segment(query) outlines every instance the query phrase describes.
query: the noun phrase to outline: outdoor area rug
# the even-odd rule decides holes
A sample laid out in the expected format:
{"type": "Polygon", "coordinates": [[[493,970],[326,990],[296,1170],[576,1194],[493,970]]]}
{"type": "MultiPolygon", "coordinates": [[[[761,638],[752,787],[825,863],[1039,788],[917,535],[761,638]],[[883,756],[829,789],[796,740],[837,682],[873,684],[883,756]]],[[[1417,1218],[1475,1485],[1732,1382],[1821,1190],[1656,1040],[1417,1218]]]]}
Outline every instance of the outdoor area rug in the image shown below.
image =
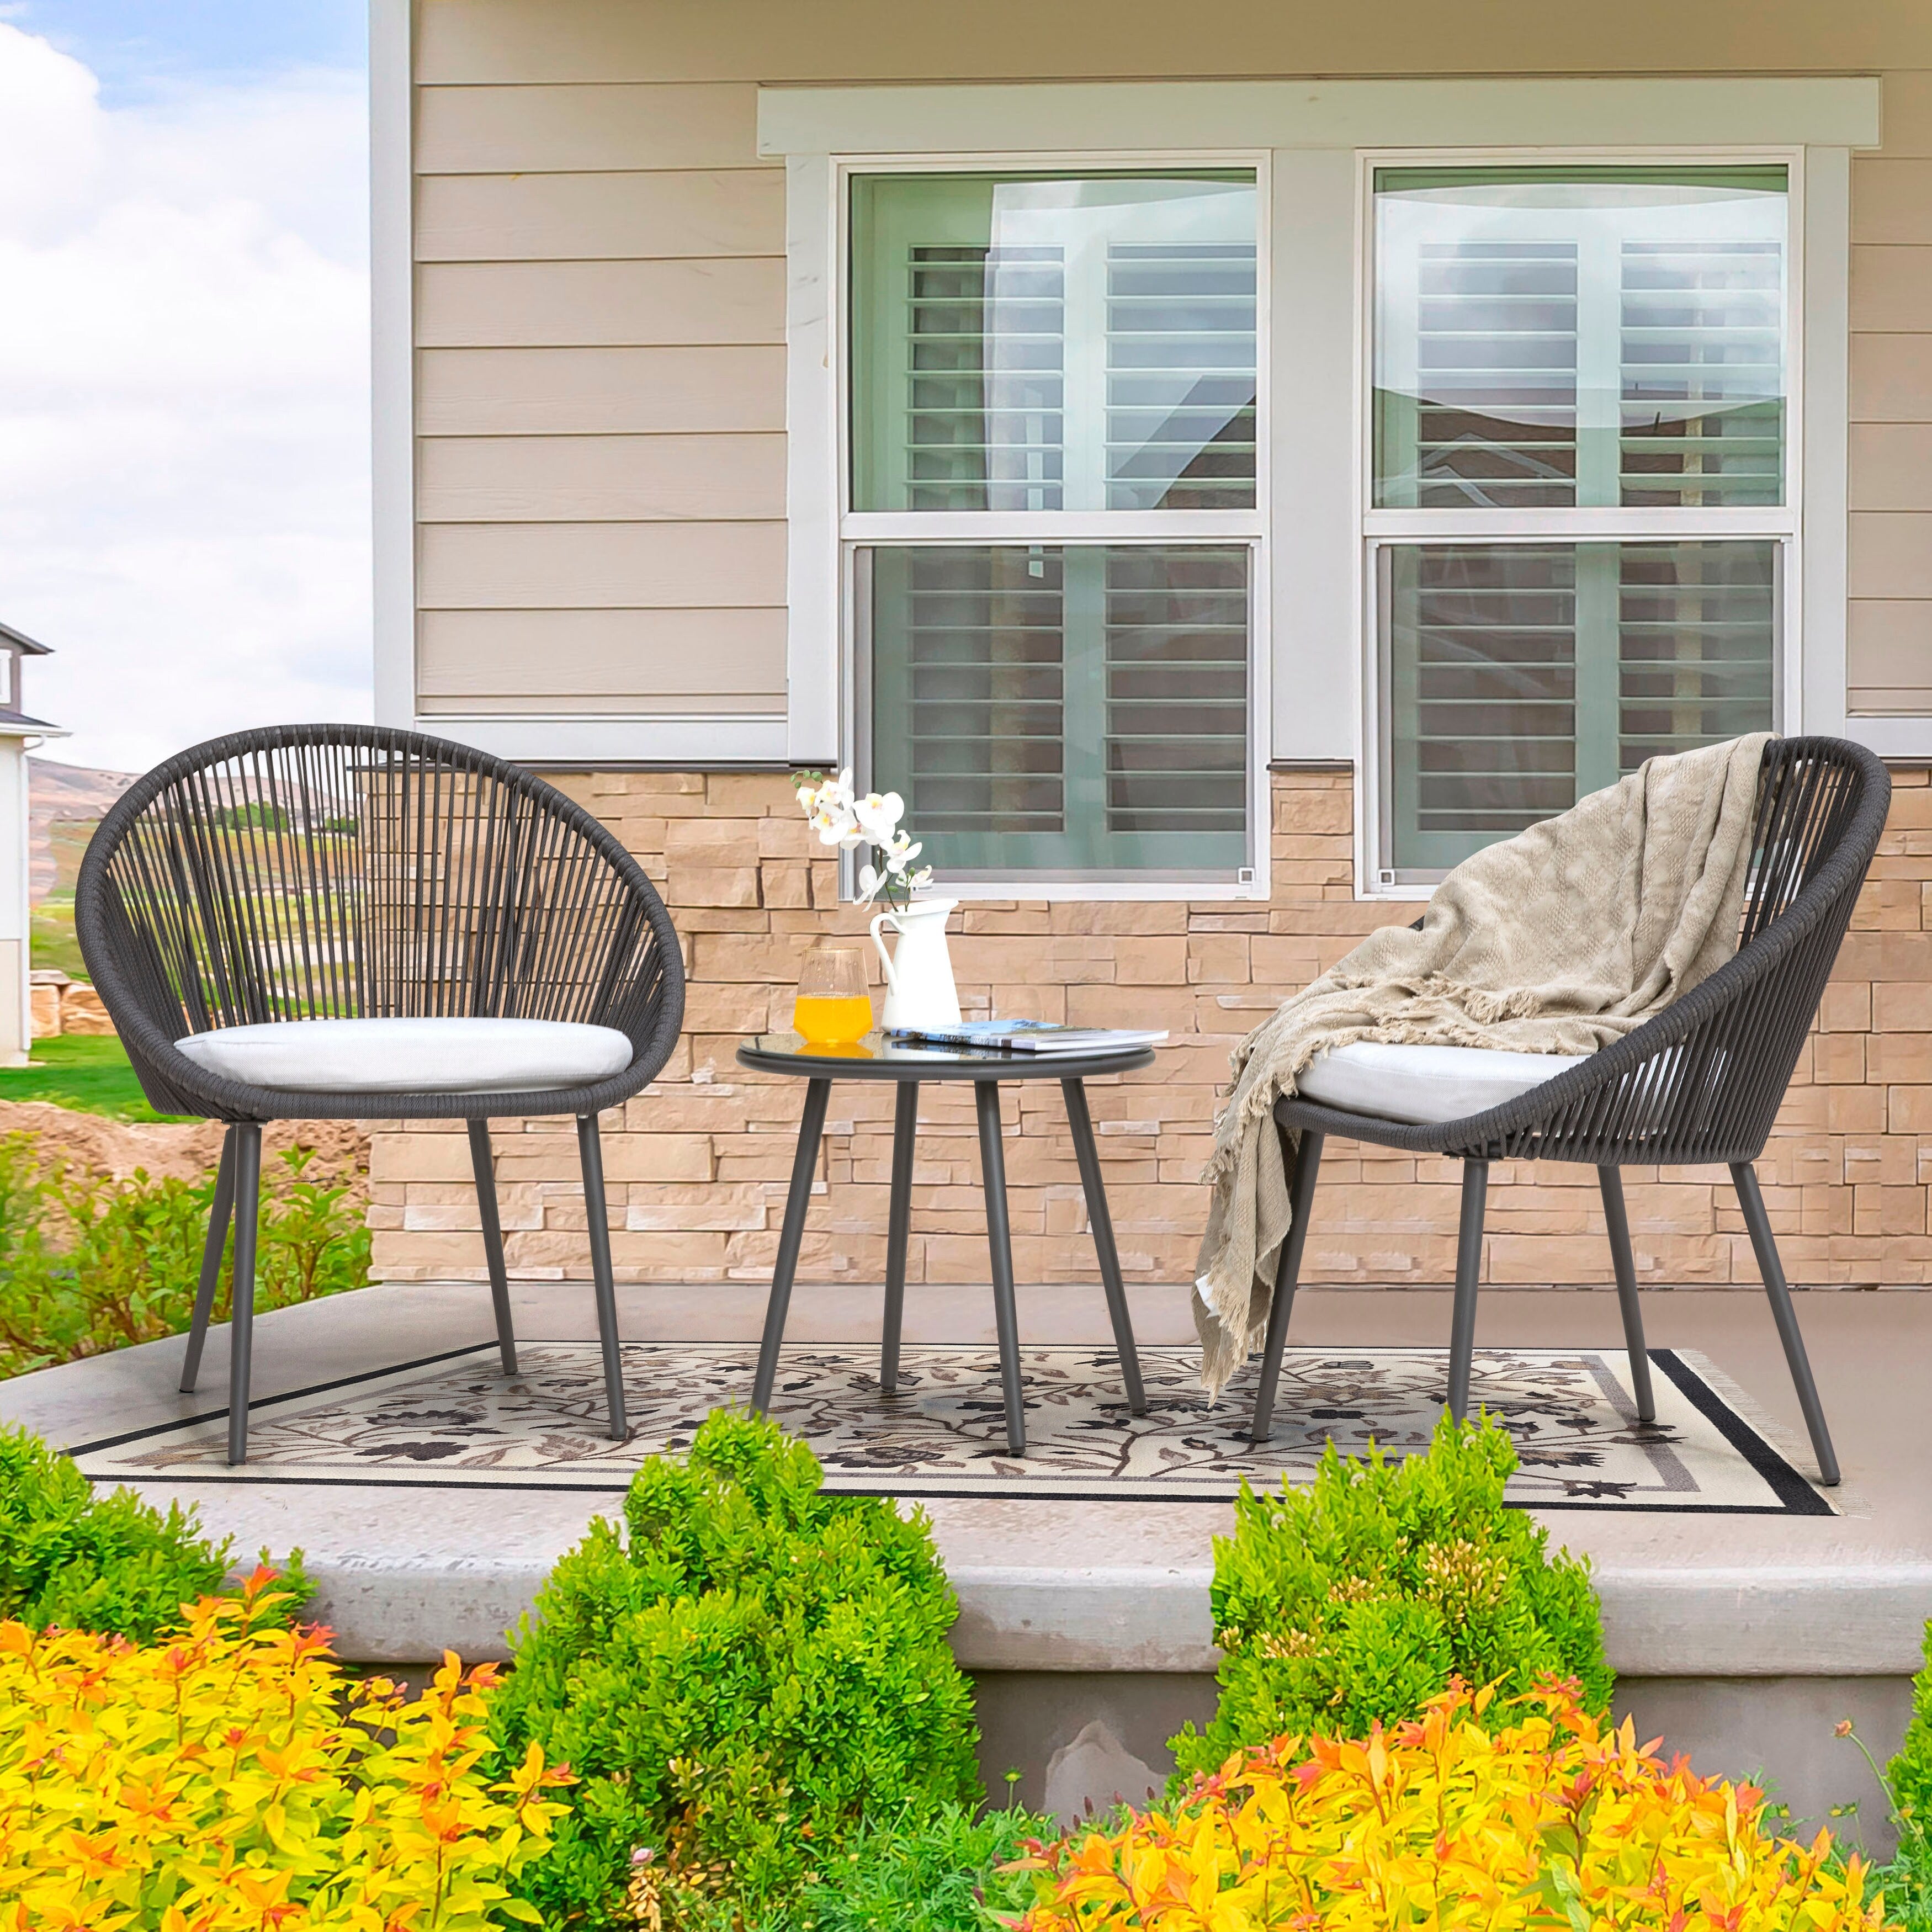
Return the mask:
{"type": "MultiPolygon", "coordinates": [[[[1284,1362],[1272,1441],[1257,1450],[1246,1442],[1256,1371],[1252,1363],[1214,1407],[1198,1388],[1197,1351],[1174,1346],[1140,1350],[1149,1412],[1130,1416],[1112,1349],[1052,1346],[1023,1351],[1029,1451],[1022,1460],[1007,1454],[997,1359],[986,1347],[907,1346],[895,1395],[881,1394],[875,1348],[799,1346],[784,1348],[771,1414],[818,1455],[833,1490],[904,1497],[1227,1501],[1245,1478],[1259,1487],[1310,1479],[1326,1443],[1403,1456],[1426,1448],[1446,1400],[1447,1352],[1409,1348],[1290,1349],[1284,1362]]],[[[493,1342],[252,1404],[248,1464],[228,1468],[224,1409],[82,1445],[72,1454],[94,1480],[277,1483],[621,1491],[645,1456],[682,1449],[711,1409],[747,1402],[756,1359],[752,1344],[632,1343],[623,1350],[633,1438],[620,1445],[604,1436],[601,1356],[594,1342],[520,1341],[520,1374],[503,1376],[493,1342]]],[[[1700,1354],[1652,1351],[1658,1421],[1639,1424],[1621,1351],[1486,1348],[1477,1351],[1472,1397],[1509,1428],[1522,1461],[1508,1499],[1537,1508],[1834,1514],[1738,1392],[1700,1354]]]]}

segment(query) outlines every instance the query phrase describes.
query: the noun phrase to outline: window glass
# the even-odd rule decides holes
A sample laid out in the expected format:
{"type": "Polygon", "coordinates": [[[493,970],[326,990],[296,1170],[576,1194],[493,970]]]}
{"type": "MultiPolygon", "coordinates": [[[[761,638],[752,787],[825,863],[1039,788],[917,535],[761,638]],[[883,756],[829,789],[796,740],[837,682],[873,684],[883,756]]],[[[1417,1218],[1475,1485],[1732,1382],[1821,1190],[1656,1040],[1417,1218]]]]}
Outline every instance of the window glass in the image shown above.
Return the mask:
{"type": "Polygon", "coordinates": [[[955,874],[1038,870],[1114,878],[1144,872],[1224,878],[1248,863],[1246,790],[1250,551],[1245,544],[1154,545],[908,545],[862,550],[858,560],[870,628],[872,782],[905,797],[908,824],[935,862],[955,874]]]}
{"type": "Polygon", "coordinates": [[[1778,619],[1778,544],[1750,541],[1391,544],[1378,551],[1386,715],[1388,862],[1400,877],[1428,878],[1490,843],[1564,809],[1659,753],[1678,752],[1770,726],[1778,619]]]}
{"type": "Polygon", "coordinates": [[[1067,880],[1234,884],[1252,863],[1249,686],[1257,512],[1258,188],[1252,171],[1146,170],[1084,176],[911,172],[855,177],[850,202],[851,509],[856,518],[908,518],[907,524],[850,527],[862,773],[872,787],[898,790],[942,884],[1044,874],[1067,880]],[[935,512],[986,520],[984,540],[931,542],[916,520],[935,512]],[[1147,532],[1146,512],[1201,520],[1199,536],[1147,532]]]}
{"type": "Polygon", "coordinates": [[[861,512],[1237,509],[1255,504],[1256,192],[1252,178],[1191,175],[1017,178],[910,174],[858,178],[853,189],[853,506],[861,512]]]}
{"type": "Polygon", "coordinates": [[[1527,510],[1568,506],[1717,507],[1778,504],[1784,500],[1787,186],[1783,167],[1600,169],[1384,169],[1376,175],[1374,495],[1377,506],[1527,510]]]}

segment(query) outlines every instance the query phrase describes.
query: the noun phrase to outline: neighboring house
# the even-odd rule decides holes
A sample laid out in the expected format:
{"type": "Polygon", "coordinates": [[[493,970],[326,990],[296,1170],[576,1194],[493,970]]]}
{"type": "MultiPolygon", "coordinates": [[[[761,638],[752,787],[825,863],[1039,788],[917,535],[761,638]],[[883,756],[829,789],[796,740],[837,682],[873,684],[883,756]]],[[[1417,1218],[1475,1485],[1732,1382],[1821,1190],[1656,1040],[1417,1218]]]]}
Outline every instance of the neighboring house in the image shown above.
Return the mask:
{"type": "MultiPolygon", "coordinates": [[[[1197,1180],[1229,1049],[1258,1018],[1381,922],[1408,919],[1444,868],[1663,750],[1763,728],[1850,734],[1894,762],[1895,821],[1762,1172],[1796,1280],[1914,1285],[1932,1279],[1922,1135],[1932,1107],[1932,9],[1920,1],[1326,6],[1223,0],[1193,6],[772,0],[376,0],[374,47],[379,714],[543,766],[614,826],[664,890],[692,966],[687,1042],[612,1142],[620,1270],[656,1279],[757,1275],[770,1266],[800,1094],[736,1072],[736,1038],[786,1022],[800,950],[829,926],[862,929],[804,840],[786,773],[838,763],[898,790],[960,912],[953,950],[969,1006],[1173,1030],[1156,1075],[1096,1095],[1124,1257],[1142,1278],[1186,1279],[1205,1206],[1197,1180]]],[[[1440,1281],[1453,1264],[1454,1167],[1338,1148],[1309,1250],[1313,1279],[1440,1281]]],[[[380,1272],[430,1275],[479,1266],[460,1137],[382,1135],[374,1166],[380,1272]]],[[[880,1275],[890,1102],[840,1088],[805,1257],[808,1276],[880,1275]]],[[[1606,1274],[1587,1172],[1514,1168],[1491,1213],[1490,1279],[1561,1283],[1606,1274]]],[[[1024,1102],[1010,1163],[1021,1278],[1064,1280],[1090,1270],[1077,1172],[1052,1107],[1024,1102]]],[[[1703,1172],[1631,1186],[1640,1268],[1652,1280],[1755,1281],[1741,1221],[1703,1172]]],[[[922,1146],[914,1278],[986,1278],[969,1111],[940,1093],[922,1146]]],[[[567,1136],[532,1136],[505,1161],[513,1267],[580,1272],[567,1136]]]]}
{"type": "Polygon", "coordinates": [[[51,654],[48,648],[4,624],[0,624],[0,1066],[26,1064],[32,1036],[28,748],[50,736],[64,735],[46,723],[24,713],[21,674],[26,658],[51,654]]]}

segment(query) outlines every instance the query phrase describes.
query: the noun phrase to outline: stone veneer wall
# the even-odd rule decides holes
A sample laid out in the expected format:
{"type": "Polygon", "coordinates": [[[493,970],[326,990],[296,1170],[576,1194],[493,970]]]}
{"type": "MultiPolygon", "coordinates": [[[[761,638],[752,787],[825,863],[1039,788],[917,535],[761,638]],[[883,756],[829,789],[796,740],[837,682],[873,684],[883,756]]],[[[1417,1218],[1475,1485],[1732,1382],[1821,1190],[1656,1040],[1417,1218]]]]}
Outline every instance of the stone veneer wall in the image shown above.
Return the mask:
{"type": "MultiPolygon", "coordinates": [[[[732,1056],[742,1035],[787,1024],[800,955],[824,934],[862,934],[862,916],[837,905],[834,868],[808,840],[789,784],[782,775],[608,773],[559,781],[614,829],[661,888],[686,943],[690,976],[685,1035],[661,1079],[605,1124],[614,1252],[620,1280],[676,1282],[768,1277],[790,1172],[802,1086],[744,1073],[732,1056]]],[[[1352,889],[1352,776],[1344,770],[1288,770],[1274,781],[1274,896],[1268,904],[968,904],[954,917],[954,968],[968,1012],[1168,1028],[1174,1042],[1148,1073],[1094,1085],[1091,1100],[1124,1268],[1130,1282],[1188,1280],[1205,1210],[1199,1175],[1231,1048],[1261,1017],[1382,922],[1414,916],[1414,908],[1357,902],[1352,889]]],[[[1760,1172],[1788,1272],[1797,1283],[1912,1286],[1932,1281],[1932,786],[1918,770],[1898,772],[1892,824],[1760,1172]]],[[[1304,1278],[1332,1282],[1439,1283],[1452,1279],[1458,1167],[1336,1142],[1325,1156],[1304,1278]]],[[[481,1276],[482,1260],[460,1123],[377,1127],[372,1146],[370,1212],[377,1275],[392,1280],[481,1276]]],[[[874,1281],[883,1278],[892,1100],[889,1085],[835,1085],[800,1279],[874,1281]]],[[[1486,1279],[1523,1285],[1603,1282],[1610,1273],[1593,1176],[1586,1168],[1499,1162],[1490,1193],[1486,1279]]],[[[1083,1201],[1055,1084],[1004,1089],[1016,1272],[1022,1283],[1094,1278],[1083,1201]]],[[[1626,1179],[1639,1273],[1652,1282],[1756,1283],[1755,1265],[1725,1174],[1702,1168],[1630,1172],[1626,1179]]],[[[916,1282],[988,1278],[970,1093],[958,1084],[924,1091],[908,1277],[916,1282]]],[[[569,1122],[499,1123],[499,1182],[511,1272],[526,1277],[587,1276],[588,1252],[569,1122]]]]}

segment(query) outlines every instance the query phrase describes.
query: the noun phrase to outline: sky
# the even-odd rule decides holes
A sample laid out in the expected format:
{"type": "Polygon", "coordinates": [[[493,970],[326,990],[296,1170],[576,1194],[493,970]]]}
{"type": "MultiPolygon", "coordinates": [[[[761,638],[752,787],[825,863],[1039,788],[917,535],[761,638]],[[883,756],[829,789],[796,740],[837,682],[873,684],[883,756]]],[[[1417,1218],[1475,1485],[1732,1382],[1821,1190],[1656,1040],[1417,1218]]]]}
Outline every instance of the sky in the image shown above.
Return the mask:
{"type": "Polygon", "coordinates": [[[0,0],[0,618],[56,652],[27,666],[27,710],[72,732],[44,754],[70,764],[139,771],[196,740],[252,724],[370,716],[366,92],[364,8],[359,0],[0,0]]]}

